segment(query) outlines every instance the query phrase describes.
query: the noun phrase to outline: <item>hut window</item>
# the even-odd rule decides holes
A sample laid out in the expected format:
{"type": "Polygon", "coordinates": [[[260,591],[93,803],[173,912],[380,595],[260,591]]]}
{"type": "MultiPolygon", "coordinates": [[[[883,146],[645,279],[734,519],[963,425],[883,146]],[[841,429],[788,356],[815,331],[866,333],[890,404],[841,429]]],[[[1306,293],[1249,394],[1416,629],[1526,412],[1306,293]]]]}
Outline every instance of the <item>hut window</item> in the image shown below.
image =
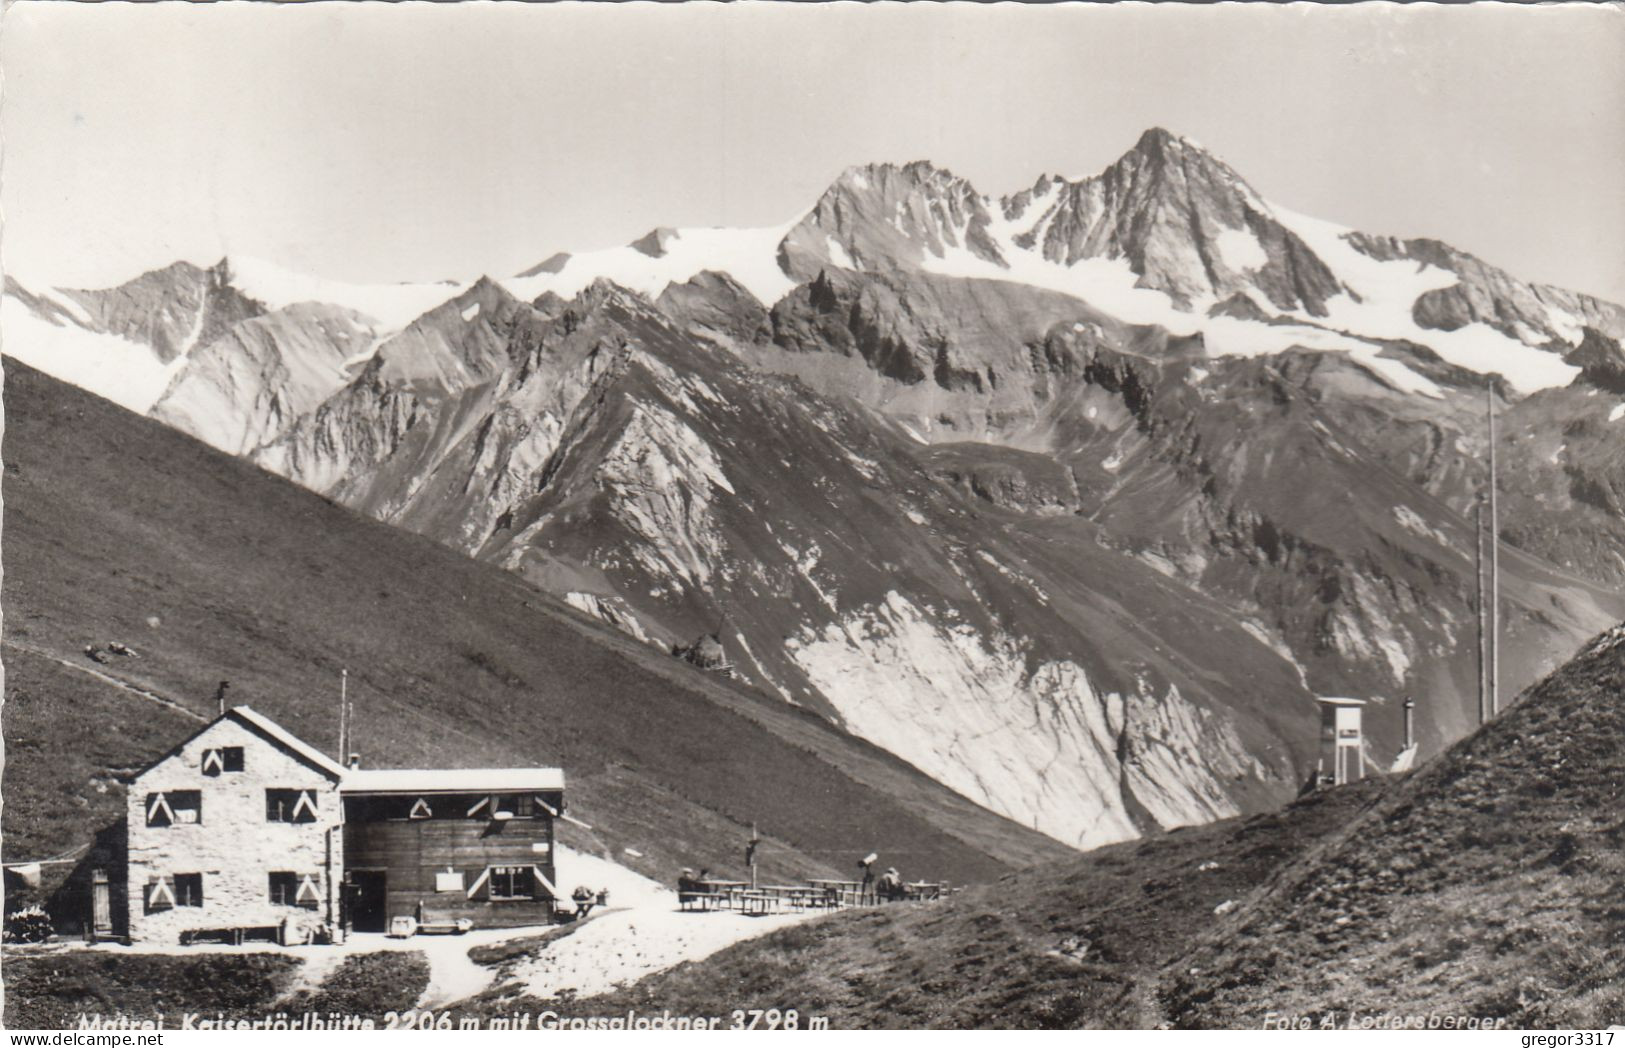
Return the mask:
{"type": "Polygon", "coordinates": [[[180,873],[173,876],[174,902],[176,906],[189,907],[202,907],[203,903],[202,873],[180,873]]]}
{"type": "Polygon", "coordinates": [[[266,789],[266,818],[268,822],[307,823],[316,821],[318,814],[314,791],[294,789],[266,789]]]}
{"type": "Polygon", "coordinates": [[[535,899],[535,882],[529,866],[497,866],[490,869],[490,898],[494,900],[511,899],[535,899]]]}
{"type": "Polygon", "coordinates": [[[177,790],[149,793],[146,800],[147,825],[151,827],[167,827],[172,825],[201,823],[201,792],[196,790],[177,790]]]}
{"type": "Polygon", "coordinates": [[[270,900],[273,904],[313,909],[317,908],[322,898],[314,875],[287,871],[269,872],[269,892],[270,900]]]}
{"type": "Polygon", "coordinates": [[[290,871],[275,871],[269,873],[269,898],[272,903],[278,905],[293,905],[298,885],[298,878],[296,874],[290,871]]]}
{"type": "Polygon", "coordinates": [[[200,768],[205,775],[216,776],[224,772],[241,772],[244,768],[243,747],[225,747],[204,750],[200,768]]]}
{"type": "Polygon", "coordinates": [[[501,818],[503,812],[510,818],[531,818],[533,814],[532,799],[529,795],[521,794],[498,794],[493,796],[493,817],[501,818]]]}

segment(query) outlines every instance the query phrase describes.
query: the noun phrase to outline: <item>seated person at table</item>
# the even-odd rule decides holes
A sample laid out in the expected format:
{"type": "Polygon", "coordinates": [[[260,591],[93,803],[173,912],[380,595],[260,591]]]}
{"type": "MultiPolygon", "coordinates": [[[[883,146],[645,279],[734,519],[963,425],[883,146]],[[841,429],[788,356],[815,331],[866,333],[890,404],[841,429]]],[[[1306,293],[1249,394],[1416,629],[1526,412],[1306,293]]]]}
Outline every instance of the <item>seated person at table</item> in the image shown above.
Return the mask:
{"type": "Polygon", "coordinates": [[[889,868],[879,879],[877,893],[882,900],[893,901],[902,899],[905,895],[901,876],[895,868],[889,868]]]}
{"type": "Polygon", "coordinates": [[[710,890],[706,882],[706,878],[709,873],[708,869],[702,869],[697,878],[691,868],[683,868],[677,882],[680,905],[695,901],[702,895],[707,894],[710,890]]]}

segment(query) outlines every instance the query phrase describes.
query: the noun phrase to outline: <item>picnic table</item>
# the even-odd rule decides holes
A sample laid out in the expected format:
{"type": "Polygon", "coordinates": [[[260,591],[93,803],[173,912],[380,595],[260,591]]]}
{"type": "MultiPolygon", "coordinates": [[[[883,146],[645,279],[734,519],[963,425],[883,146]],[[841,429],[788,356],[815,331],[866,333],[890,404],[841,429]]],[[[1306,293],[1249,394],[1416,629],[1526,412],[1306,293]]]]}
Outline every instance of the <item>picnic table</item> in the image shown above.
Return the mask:
{"type": "Polygon", "coordinates": [[[681,908],[685,910],[695,908],[706,910],[717,908],[741,908],[740,893],[749,887],[748,882],[707,879],[694,882],[701,890],[680,892],[679,900],[681,908]]]}
{"type": "Polygon", "coordinates": [[[825,888],[809,884],[801,885],[763,885],[759,890],[771,894],[779,901],[798,911],[824,906],[828,903],[829,893],[825,888]]]}
{"type": "Polygon", "coordinates": [[[778,896],[774,893],[759,889],[748,889],[739,893],[739,909],[742,914],[757,916],[764,916],[777,908],[778,896]]]}
{"type": "Polygon", "coordinates": [[[831,905],[864,905],[868,899],[872,901],[873,885],[866,892],[861,881],[835,879],[812,879],[808,884],[825,889],[831,905]]]}

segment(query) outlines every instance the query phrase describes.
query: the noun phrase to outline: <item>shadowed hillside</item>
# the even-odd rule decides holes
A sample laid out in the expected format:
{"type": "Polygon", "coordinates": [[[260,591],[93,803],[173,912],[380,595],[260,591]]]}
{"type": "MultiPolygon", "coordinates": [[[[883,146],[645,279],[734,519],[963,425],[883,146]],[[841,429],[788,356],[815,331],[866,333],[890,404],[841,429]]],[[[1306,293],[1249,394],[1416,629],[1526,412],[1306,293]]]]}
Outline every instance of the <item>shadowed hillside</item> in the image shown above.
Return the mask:
{"type": "Polygon", "coordinates": [[[1312,795],[1276,814],[1231,821],[1098,850],[1061,866],[1015,873],[942,903],[840,915],[735,946],[705,961],[655,976],[622,993],[579,1004],[581,1015],[652,1006],[702,1013],[742,1000],[830,1016],[833,1026],[1186,1027],[1259,1028],[1269,1012],[1348,1021],[1349,1011],[1390,1016],[1468,1016],[1533,1027],[1600,1027],[1625,1018],[1625,744],[1625,625],[1596,638],[1576,659],[1533,688],[1497,720],[1401,781],[1369,781],[1312,795]]]}
{"type": "Polygon", "coordinates": [[[1597,1027],[1625,1021],[1625,705],[1625,625],[1599,636],[1573,661],[1526,693],[1518,705],[1407,778],[1253,905],[1210,934],[1168,991],[1170,1018],[1179,1025],[1257,1025],[1266,1011],[1419,1014],[1450,1012],[1506,1017],[1513,1026],[1597,1027]]]}
{"type": "Polygon", "coordinates": [[[572,812],[595,830],[564,827],[565,840],[667,880],[681,864],[736,870],[753,820],[761,828],[763,875],[787,878],[844,869],[883,840],[920,868],[959,881],[985,879],[1067,849],[965,801],[898,760],[803,711],[692,669],[573,611],[496,567],[477,563],[432,541],[377,524],[181,434],[7,360],[4,451],[5,848],[8,862],[71,854],[123,811],[121,777],[145,765],[213,715],[217,682],[230,680],[229,701],[253,705],[314,744],[331,748],[336,740],[339,672],[348,667],[357,749],[370,767],[559,764],[568,772],[572,812]],[[83,649],[120,641],[138,653],[97,664],[83,649]]]}

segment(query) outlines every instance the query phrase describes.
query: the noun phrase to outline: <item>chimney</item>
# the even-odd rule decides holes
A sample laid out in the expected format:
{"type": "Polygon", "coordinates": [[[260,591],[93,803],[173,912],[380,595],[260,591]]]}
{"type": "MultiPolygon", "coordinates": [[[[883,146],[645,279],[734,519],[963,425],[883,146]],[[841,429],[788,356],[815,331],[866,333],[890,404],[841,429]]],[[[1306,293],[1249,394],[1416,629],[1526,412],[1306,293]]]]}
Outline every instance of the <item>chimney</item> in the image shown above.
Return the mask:
{"type": "Polygon", "coordinates": [[[1414,699],[1408,696],[1403,704],[1404,718],[1404,748],[1409,749],[1414,743],[1413,729],[1413,712],[1415,705],[1414,699]]]}
{"type": "Polygon", "coordinates": [[[361,755],[358,753],[350,753],[348,759],[348,768],[351,770],[359,770],[361,766],[361,755]]]}

